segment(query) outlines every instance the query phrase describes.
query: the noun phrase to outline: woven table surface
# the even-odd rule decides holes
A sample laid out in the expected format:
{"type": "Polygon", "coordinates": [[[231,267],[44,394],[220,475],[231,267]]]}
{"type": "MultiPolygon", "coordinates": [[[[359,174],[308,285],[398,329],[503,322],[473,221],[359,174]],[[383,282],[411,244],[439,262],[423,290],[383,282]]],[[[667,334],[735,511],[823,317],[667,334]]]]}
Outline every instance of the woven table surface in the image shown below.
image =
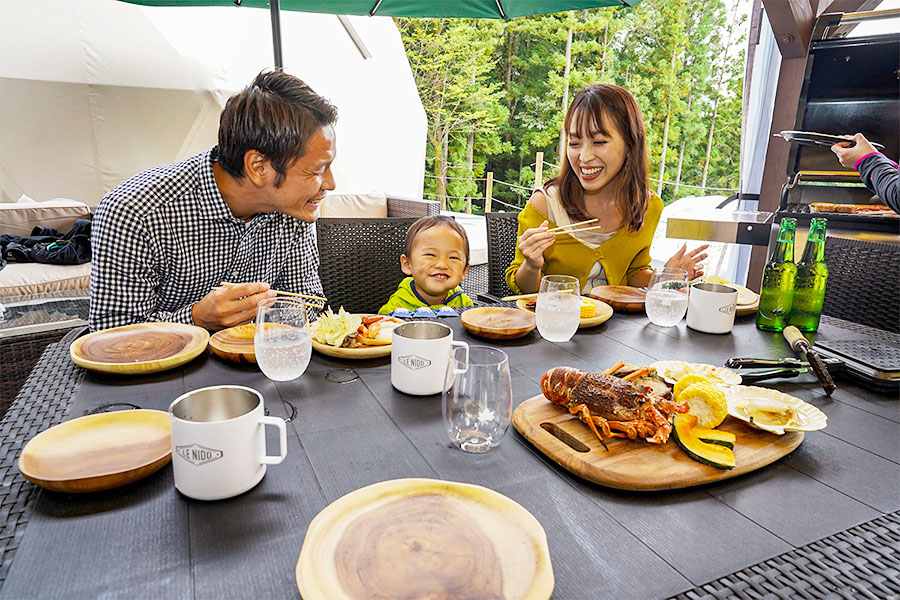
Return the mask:
{"type": "Polygon", "coordinates": [[[677,600],[707,600],[729,598],[751,599],[778,598],[790,599],[799,598],[826,598],[879,599],[900,597],[900,513],[895,512],[880,517],[765,561],[676,596],[677,600]]]}
{"type": "Polygon", "coordinates": [[[85,371],[73,363],[69,356],[69,344],[82,332],[80,328],[68,333],[61,341],[48,346],[11,406],[0,422],[0,519],[0,587],[5,580],[21,538],[24,533],[38,489],[19,474],[17,460],[25,443],[38,433],[61,422],[65,417],[75,390],[85,371]]]}

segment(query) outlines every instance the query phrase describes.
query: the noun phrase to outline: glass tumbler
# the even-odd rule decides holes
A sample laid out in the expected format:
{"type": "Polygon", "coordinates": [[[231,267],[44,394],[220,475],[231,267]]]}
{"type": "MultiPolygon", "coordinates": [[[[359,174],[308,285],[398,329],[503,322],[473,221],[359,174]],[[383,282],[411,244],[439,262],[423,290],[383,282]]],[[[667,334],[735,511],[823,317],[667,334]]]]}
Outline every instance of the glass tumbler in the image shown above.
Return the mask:
{"type": "Polygon", "coordinates": [[[686,270],[677,268],[664,268],[654,272],[648,285],[645,300],[645,311],[650,322],[658,326],[669,327],[676,325],[682,320],[688,308],[689,290],[688,275],[686,270]]]}
{"type": "Polygon", "coordinates": [[[499,444],[510,424],[512,409],[512,391],[508,357],[502,350],[485,346],[472,345],[452,349],[447,370],[445,390],[442,394],[442,413],[445,426],[453,445],[467,452],[478,453],[484,452],[499,444]]]}
{"type": "Polygon", "coordinates": [[[311,335],[307,327],[307,314],[305,305],[293,299],[277,298],[261,300],[258,306],[254,338],[254,352],[261,371],[272,381],[289,381],[299,377],[306,371],[311,355],[311,335]]]}
{"type": "Polygon", "coordinates": [[[537,329],[542,337],[551,342],[565,342],[571,340],[580,325],[581,300],[579,289],[579,280],[573,276],[563,275],[547,275],[542,278],[536,304],[535,313],[537,329]]]}

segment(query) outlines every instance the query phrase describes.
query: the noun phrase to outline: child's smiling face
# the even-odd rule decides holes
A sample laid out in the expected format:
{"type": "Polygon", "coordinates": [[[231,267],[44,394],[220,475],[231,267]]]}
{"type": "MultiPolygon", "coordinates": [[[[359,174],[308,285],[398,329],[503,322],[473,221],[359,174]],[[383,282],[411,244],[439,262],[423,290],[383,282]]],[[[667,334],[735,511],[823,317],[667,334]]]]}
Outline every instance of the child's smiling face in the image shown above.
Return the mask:
{"type": "Polygon", "coordinates": [[[404,273],[413,277],[418,291],[422,298],[432,304],[442,304],[448,291],[458,286],[468,270],[465,243],[461,235],[451,227],[446,225],[437,225],[421,231],[415,237],[409,257],[405,254],[401,255],[401,266],[404,273]]]}

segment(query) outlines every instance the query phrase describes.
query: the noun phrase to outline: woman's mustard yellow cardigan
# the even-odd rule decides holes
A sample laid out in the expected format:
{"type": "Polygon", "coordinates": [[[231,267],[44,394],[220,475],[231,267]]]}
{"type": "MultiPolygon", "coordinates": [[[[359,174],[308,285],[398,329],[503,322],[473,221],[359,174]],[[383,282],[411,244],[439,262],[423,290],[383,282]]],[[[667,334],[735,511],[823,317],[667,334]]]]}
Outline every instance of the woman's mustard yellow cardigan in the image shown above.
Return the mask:
{"type": "MultiPolygon", "coordinates": [[[[592,249],[570,235],[558,235],[552,247],[543,254],[545,260],[541,275],[554,274],[565,274],[577,277],[583,289],[594,264],[599,261],[603,267],[609,285],[626,285],[632,275],[650,265],[650,246],[661,215],[663,204],[657,194],[651,193],[649,204],[641,229],[636,232],[629,231],[626,226],[621,228],[599,247],[592,249]]],[[[518,215],[518,237],[527,229],[539,227],[546,218],[529,203],[518,215]]],[[[505,273],[506,282],[515,294],[522,293],[515,281],[515,275],[525,258],[517,246],[514,260],[505,273]]],[[[551,228],[557,225],[550,223],[551,228]]]]}

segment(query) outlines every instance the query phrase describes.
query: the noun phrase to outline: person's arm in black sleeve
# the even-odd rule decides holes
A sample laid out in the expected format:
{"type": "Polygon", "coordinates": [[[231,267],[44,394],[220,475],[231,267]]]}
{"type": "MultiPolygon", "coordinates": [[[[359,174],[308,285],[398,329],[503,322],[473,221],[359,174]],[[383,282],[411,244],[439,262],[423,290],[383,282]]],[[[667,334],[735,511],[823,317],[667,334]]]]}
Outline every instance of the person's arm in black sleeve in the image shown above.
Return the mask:
{"type": "Polygon", "coordinates": [[[857,169],[864,184],[894,211],[900,213],[900,171],[898,171],[898,165],[882,154],[877,153],[868,155],[860,160],[857,165],[857,169]]]}

